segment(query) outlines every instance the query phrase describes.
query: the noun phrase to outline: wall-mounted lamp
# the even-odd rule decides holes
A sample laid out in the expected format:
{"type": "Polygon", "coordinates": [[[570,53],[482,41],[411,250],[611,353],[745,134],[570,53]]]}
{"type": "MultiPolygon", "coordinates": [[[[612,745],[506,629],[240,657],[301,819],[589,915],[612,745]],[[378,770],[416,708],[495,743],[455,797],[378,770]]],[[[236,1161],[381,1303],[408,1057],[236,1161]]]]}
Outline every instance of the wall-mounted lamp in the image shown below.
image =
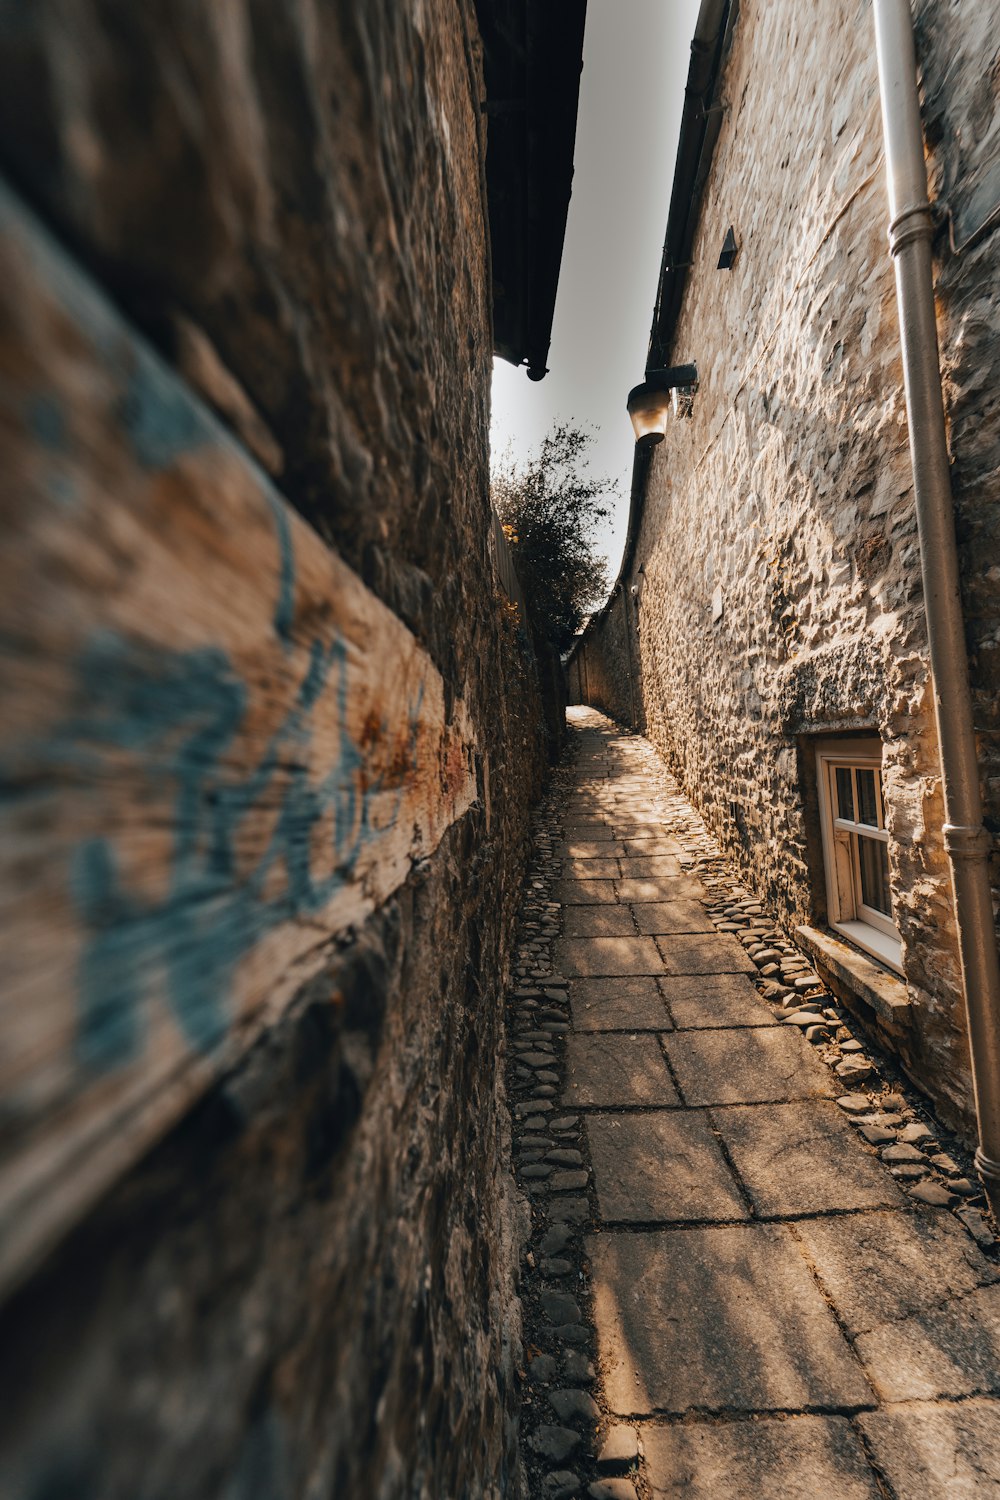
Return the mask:
{"type": "Polygon", "coordinates": [[[638,445],[648,447],[660,442],[665,434],[668,416],[672,408],[677,415],[691,415],[693,396],[698,384],[696,365],[691,364],[647,371],[645,382],[629,391],[627,406],[638,445]]]}

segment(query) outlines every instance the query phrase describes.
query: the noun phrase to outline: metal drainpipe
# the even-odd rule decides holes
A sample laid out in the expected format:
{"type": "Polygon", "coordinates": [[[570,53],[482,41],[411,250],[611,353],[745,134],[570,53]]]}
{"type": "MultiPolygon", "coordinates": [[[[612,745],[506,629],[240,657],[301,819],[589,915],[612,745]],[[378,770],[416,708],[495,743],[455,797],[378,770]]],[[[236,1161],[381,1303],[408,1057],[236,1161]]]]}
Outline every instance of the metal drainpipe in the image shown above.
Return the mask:
{"type": "Polygon", "coordinates": [[[890,209],[889,243],[894,262],[916,512],[945,811],[944,839],[951,865],[979,1135],[976,1165],[995,1214],[1000,1208],[1000,974],[987,863],[992,841],[984,828],[961,598],[938,351],[931,249],[933,226],[928,198],[910,0],[873,0],[890,209]]]}

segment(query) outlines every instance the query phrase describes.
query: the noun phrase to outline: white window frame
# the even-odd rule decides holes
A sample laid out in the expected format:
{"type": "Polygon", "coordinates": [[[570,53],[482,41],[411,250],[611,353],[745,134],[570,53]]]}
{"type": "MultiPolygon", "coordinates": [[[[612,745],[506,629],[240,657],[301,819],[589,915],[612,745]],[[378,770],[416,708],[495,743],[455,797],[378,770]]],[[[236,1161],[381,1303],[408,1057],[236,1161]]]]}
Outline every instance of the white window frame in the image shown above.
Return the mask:
{"type": "MultiPolygon", "coordinates": [[[[891,919],[862,900],[858,836],[888,844],[881,787],[882,746],[880,740],[864,738],[825,742],[816,749],[818,795],[825,869],[829,926],[836,932],[902,975],[900,934],[891,919]],[[839,818],[836,782],[836,768],[874,769],[879,827],[839,818]]],[[[859,811],[856,777],[852,782],[855,812],[859,811]]]]}

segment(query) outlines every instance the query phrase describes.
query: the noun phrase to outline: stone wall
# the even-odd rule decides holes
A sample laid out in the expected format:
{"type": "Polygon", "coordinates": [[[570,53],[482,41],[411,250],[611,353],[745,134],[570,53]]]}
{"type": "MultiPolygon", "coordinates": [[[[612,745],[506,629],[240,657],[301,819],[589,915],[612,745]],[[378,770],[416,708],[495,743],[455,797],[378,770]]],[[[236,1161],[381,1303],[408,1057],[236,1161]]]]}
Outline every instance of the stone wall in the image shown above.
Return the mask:
{"type": "Polygon", "coordinates": [[[633,598],[620,587],[612,595],[605,609],[591,621],[567,664],[569,703],[587,703],[598,708],[622,725],[639,728],[641,703],[637,673],[638,665],[633,598]]]}
{"type": "Polygon", "coordinates": [[[515,1495],[513,1225],[498,1058],[502,993],[532,801],[545,759],[536,670],[495,572],[489,542],[488,399],[491,353],[480,44],[470,2],[131,5],[114,0],[46,0],[0,12],[0,464],[14,480],[3,506],[0,872],[5,1101],[0,1163],[3,1395],[0,1405],[0,1489],[13,1500],[515,1495]]]}
{"type": "MultiPolygon", "coordinates": [[[[905,1064],[951,1118],[970,1124],[971,1094],[948,871],[941,839],[942,818],[892,270],[886,243],[887,207],[872,19],[869,4],[846,0],[809,12],[787,0],[744,0],[722,76],[724,117],[705,191],[689,279],[669,361],[697,361],[701,383],[691,420],[674,422],[653,457],[629,583],[639,584],[638,636],[647,731],[670,760],[715,833],[787,926],[826,921],[811,752],[817,735],[865,728],[881,735],[894,899],[914,1024],[901,1046],[905,1064]],[[715,269],[730,224],[741,247],[732,271],[715,269]]],[[[998,571],[996,491],[1000,457],[997,417],[997,235],[959,259],[940,248],[941,328],[966,604],[990,823],[998,827],[1000,780],[996,775],[998,571]]],[[[995,7],[918,6],[931,160],[939,190],[960,205],[958,235],[967,234],[997,199],[996,73],[982,66],[995,50],[995,7]]],[[[590,641],[591,660],[608,638],[604,630],[590,641]]]]}

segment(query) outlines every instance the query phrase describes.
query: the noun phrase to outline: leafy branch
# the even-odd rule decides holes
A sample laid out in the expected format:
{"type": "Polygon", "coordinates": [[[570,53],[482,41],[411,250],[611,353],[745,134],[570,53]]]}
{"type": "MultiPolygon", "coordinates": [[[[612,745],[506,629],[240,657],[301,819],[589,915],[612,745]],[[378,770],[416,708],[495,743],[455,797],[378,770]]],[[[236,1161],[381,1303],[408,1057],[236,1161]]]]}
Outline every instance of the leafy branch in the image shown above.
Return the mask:
{"type": "Polygon", "coordinates": [[[594,533],[611,512],[608,502],[618,489],[614,482],[593,478],[585,471],[592,434],[566,423],[554,425],[535,455],[519,466],[508,448],[497,460],[491,477],[491,498],[511,548],[535,632],[559,651],[566,650],[590,610],[603,603],[610,588],[606,560],[595,551],[594,533]]]}

